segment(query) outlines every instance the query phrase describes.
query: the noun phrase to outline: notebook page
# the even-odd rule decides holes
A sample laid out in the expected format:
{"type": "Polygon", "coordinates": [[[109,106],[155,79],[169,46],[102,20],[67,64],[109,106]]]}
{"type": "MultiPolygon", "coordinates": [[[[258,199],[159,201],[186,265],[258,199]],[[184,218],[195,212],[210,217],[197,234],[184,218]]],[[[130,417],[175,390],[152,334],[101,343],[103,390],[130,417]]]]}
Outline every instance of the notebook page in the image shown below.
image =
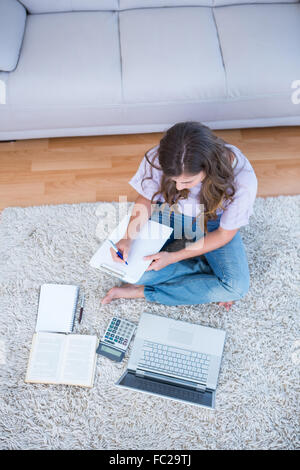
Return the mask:
{"type": "Polygon", "coordinates": [[[74,318],[79,290],[78,286],[71,285],[51,284],[45,284],[41,286],[39,302],[37,322],[35,331],[59,332],[68,333],[72,331],[73,327],[74,318]]]}
{"type": "Polygon", "coordinates": [[[94,255],[90,261],[90,265],[93,267],[98,268],[102,265],[108,266],[115,272],[118,277],[125,278],[126,274],[126,266],[125,264],[114,261],[112,258],[110,250],[111,246],[107,239],[100,247],[94,255]]]}
{"type": "Polygon", "coordinates": [[[151,260],[144,260],[143,257],[159,252],[162,247],[171,234],[173,230],[172,228],[148,219],[148,222],[143,226],[138,239],[133,241],[128,257],[127,275],[128,282],[137,282],[142,275],[151,263],[151,260]]]}
{"type": "MultiPolygon", "coordinates": [[[[133,283],[138,281],[151,262],[143,260],[143,257],[152,254],[157,253],[171,234],[173,230],[172,228],[149,219],[143,226],[137,239],[133,240],[128,257],[128,265],[114,261],[112,258],[110,250],[111,246],[108,240],[104,242],[92,258],[89,264],[95,268],[99,268],[104,265],[112,269],[117,277],[119,277],[125,281],[133,283]]],[[[121,222],[119,226],[110,234],[110,239],[116,244],[124,234],[128,224],[129,216],[126,216],[121,222]]]]}
{"type": "MultiPolygon", "coordinates": [[[[115,271],[117,276],[123,278],[126,274],[125,266],[124,265],[113,260],[110,251],[111,245],[108,240],[105,240],[93,256],[90,261],[90,265],[98,269],[102,263],[103,264],[108,266],[115,271]]],[[[116,243],[123,237],[125,233],[131,216],[131,212],[129,212],[121,221],[117,227],[113,231],[109,236],[109,240],[116,243]]]]}

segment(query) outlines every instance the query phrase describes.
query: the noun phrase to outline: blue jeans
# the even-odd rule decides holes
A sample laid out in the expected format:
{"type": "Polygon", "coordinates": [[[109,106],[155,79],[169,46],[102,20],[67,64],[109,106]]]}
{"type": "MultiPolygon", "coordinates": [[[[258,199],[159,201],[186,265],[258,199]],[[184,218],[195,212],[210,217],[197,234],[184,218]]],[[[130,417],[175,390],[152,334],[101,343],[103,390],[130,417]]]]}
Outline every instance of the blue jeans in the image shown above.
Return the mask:
{"type": "MultiPolygon", "coordinates": [[[[250,280],[247,257],[239,230],[231,241],[225,245],[204,255],[186,259],[169,265],[157,271],[146,271],[135,285],[144,285],[144,294],[147,301],[168,305],[186,305],[232,301],[240,299],[248,292],[250,280]]],[[[195,230],[196,224],[192,222],[192,217],[179,214],[168,215],[168,222],[164,221],[165,211],[155,211],[150,218],[161,223],[166,223],[176,229],[178,235],[178,228],[180,224],[183,231],[185,227],[189,228],[183,233],[188,233],[188,241],[195,241],[204,236],[203,231],[195,230]]],[[[207,226],[208,232],[212,232],[218,228],[221,215],[215,220],[209,220],[207,226]]],[[[175,229],[170,237],[160,251],[165,250],[166,246],[174,240],[175,229]]]]}

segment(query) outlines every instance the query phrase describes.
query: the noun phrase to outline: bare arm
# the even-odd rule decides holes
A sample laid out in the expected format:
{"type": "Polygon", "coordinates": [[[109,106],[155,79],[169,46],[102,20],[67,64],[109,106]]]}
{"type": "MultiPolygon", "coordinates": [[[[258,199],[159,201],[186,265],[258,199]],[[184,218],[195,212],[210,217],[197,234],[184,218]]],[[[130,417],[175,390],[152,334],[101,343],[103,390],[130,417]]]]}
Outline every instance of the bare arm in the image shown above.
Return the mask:
{"type": "Polygon", "coordinates": [[[174,258],[174,262],[175,262],[189,258],[202,255],[208,252],[215,250],[228,243],[229,243],[238,231],[238,229],[230,230],[225,230],[220,227],[218,229],[212,232],[207,233],[207,235],[196,242],[190,244],[185,248],[173,253],[174,258]]]}
{"type": "Polygon", "coordinates": [[[136,200],[132,212],[124,237],[126,239],[134,239],[143,226],[150,217],[154,209],[154,205],[151,205],[151,201],[141,195],[139,195],[136,200]]]}

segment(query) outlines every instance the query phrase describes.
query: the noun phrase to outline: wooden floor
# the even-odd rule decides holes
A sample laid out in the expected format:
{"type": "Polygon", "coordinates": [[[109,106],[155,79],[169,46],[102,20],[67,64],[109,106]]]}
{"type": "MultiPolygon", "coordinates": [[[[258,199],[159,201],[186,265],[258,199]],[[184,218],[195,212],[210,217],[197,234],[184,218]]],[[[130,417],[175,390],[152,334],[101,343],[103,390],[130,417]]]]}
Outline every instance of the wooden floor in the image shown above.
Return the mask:
{"type": "MultiPolygon", "coordinates": [[[[135,200],[137,194],[128,183],[135,172],[146,150],[159,143],[162,133],[84,137],[35,139],[12,142],[0,142],[0,210],[9,206],[31,206],[36,205],[103,201],[118,201],[120,196],[127,196],[129,201],[135,200]]],[[[261,128],[213,131],[226,141],[240,148],[250,161],[258,178],[258,196],[270,196],[299,194],[300,168],[300,126],[296,127],[283,127],[261,128]]]]}

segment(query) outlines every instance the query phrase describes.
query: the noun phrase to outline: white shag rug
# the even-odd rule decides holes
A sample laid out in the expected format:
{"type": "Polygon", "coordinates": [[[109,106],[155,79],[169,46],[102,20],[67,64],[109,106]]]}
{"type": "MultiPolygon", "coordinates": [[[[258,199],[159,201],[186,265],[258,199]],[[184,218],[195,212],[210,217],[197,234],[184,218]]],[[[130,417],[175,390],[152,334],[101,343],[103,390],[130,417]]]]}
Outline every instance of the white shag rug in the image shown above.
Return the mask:
{"type": "Polygon", "coordinates": [[[250,225],[242,228],[241,232],[248,256],[251,275],[251,287],[246,297],[235,303],[229,312],[215,303],[191,306],[166,306],[148,302],[143,299],[129,300],[116,300],[105,306],[100,306],[100,300],[111,286],[122,284],[119,280],[90,267],[88,262],[100,244],[101,230],[95,231],[101,215],[107,212],[110,222],[109,231],[115,223],[113,214],[119,203],[78,204],[4,209],[0,221],[0,370],[1,375],[0,412],[0,448],[5,449],[276,449],[299,449],[299,365],[300,361],[299,302],[299,218],[300,196],[257,199],[250,225]],[[144,309],[159,314],[226,330],[227,334],[214,411],[145,394],[117,388],[114,384],[126,368],[128,353],[123,363],[116,363],[98,355],[95,383],[92,389],[59,385],[24,384],[24,380],[32,338],[35,327],[40,284],[52,282],[78,284],[86,293],[85,313],[81,326],[76,322],[75,333],[101,336],[111,316],[118,315],[137,323],[144,309]]]}

